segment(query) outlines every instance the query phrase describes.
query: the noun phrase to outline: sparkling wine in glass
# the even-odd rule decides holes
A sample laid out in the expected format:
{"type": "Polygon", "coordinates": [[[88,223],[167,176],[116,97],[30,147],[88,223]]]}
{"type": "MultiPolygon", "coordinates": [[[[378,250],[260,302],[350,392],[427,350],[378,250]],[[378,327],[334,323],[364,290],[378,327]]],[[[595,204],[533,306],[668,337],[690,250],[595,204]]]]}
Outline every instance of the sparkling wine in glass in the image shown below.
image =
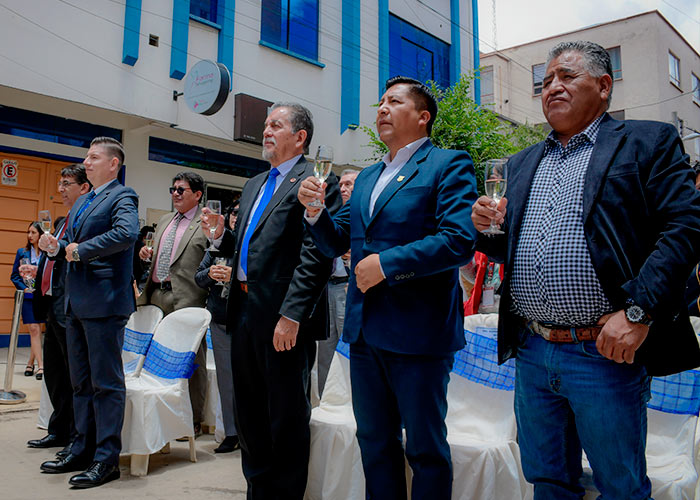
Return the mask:
{"type": "MultiPolygon", "coordinates": [[[[154,240],[155,236],[154,232],[150,231],[146,233],[144,241],[146,247],[152,252],[154,247],[154,240]]],[[[145,262],[151,262],[151,258],[150,257],[146,259],[145,258],[145,262]]]]}
{"type": "MultiPolygon", "coordinates": [[[[35,279],[28,275],[22,275],[22,279],[27,287],[25,290],[26,293],[32,293],[36,290],[34,290],[35,279]]],[[[31,260],[28,258],[22,258],[20,261],[20,265],[24,266],[25,265],[31,265],[31,260]]]]}
{"type": "MultiPolygon", "coordinates": [[[[226,266],[228,260],[224,257],[216,257],[215,260],[215,265],[218,266],[226,266]]],[[[215,285],[224,286],[226,282],[221,281],[217,281],[215,285]]]]}
{"type": "MultiPolygon", "coordinates": [[[[315,160],[314,169],[314,175],[322,184],[327,179],[331,172],[333,161],[333,150],[331,146],[321,145],[318,148],[315,160]]],[[[321,200],[313,200],[309,205],[313,207],[321,208],[325,206],[324,202],[321,200]]]]}
{"type": "Polygon", "coordinates": [[[40,210],[39,213],[39,221],[44,232],[45,233],[51,233],[51,225],[52,221],[51,214],[49,210],[40,210]]]}
{"type": "Polygon", "coordinates": [[[210,235],[209,238],[210,242],[209,251],[212,252],[217,252],[218,250],[213,244],[214,239],[216,230],[218,224],[219,216],[221,213],[221,202],[218,200],[208,200],[206,205],[210,212],[207,216],[207,221],[210,227],[209,230],[210,235]]]}
{"type": "MultiPolygon", "coordinates": [[[[497,205],[505,194],[507,186],[507,159],[493,159],[487,161],[484,169],[485,175],[485,190],[486,196],[493,200],[497,205]]],[[[483,234],[492,235],[505,234],[492,219],[489,229],[483,230],[483,234]]]]}

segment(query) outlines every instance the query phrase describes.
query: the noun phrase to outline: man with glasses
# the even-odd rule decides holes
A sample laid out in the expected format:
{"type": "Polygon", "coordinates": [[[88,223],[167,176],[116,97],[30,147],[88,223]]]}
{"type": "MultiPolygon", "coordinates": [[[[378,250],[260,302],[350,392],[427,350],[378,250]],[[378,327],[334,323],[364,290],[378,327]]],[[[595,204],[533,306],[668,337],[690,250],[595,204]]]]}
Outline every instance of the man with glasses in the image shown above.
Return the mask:
{"type": "MultiPolygon", "coordinates": [[[[207,248],[207,239],[199,229],[201,210],[199,205],[204,189],[204,180],[199,174],[192,172],[182,172],[173,177],[173,185],[169,188],[175,212],[164,215],[158,223],[153,248],[143,247],[138,256],[143,260],[151,258],[152,262],[144,290],[138,300],[138,305],[152,304],[160,307],[165,315],[186,307],[205,307],[207,291],[199,287],[194,280],[194,276],[207,248]]],[[[195,437],[201,436],[201,425],[204,415],[204,407],[207,384],[206,357],[206,346],[204,340],[196,354],[195,363],[197,367],[189,382],[189,390],[193,413],[195,437]]]]}
{"type": "MultiPolygon", "coordinates": [[[[30,448],[66,447],[57,453],[58,458],[66,457],[70,449],[70,443],[76,434],[73,413],[73,390],[70,379],[69,364],[66,341],[66,320],[64,287],[67,267],[64,260],[51,261],[43,254],[39,263],[35,282],[40,285],[35,288],[33,305],[35,318],[46,320],[47,324],[43,348],[45,379],[48,395],[54,409],[49,419],[47,435],[43,438],[30,440],[27,444],[30,448]]],[[[58,189],[64,205],[70,210],[80,196],[87,193],[92,187],[87,178],[84,165],[74,164],[62,169],[58,189]]],[[[54,236],[60,239],[66,231],[69,221],[65,220],[55,228],[54,236]]]]}

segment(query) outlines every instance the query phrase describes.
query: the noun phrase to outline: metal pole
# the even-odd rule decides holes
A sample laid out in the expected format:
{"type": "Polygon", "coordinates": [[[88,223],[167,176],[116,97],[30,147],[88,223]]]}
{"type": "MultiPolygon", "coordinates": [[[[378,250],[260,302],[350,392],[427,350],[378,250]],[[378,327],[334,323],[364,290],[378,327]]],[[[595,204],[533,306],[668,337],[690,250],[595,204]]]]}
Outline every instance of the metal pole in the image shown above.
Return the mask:
{"type": "Polygon", "coordinates": [[[12,390],[13,375],[18,337],[18,333],[20,318],[20,314],[23,302],[24,294],[24,290],[16,290],[15,293],[14,307],[9,344],[4,386],[4,390],[0,392],[0,404],[18,404],[26,401],[26,394],[20,391],[12,390]]]}

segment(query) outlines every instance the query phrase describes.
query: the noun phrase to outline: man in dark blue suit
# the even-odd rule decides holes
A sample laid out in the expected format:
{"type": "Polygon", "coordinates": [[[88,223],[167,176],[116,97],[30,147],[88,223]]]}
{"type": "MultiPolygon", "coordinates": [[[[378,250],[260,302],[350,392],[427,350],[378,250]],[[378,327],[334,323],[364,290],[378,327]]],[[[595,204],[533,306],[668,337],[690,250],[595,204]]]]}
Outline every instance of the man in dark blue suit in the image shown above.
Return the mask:
{"type": "Polygon", "coordinates": [[[47,234],[42,236],[40,246],[53,258],[64,258],[69,262],[66,283],[67,340],[71,380],[74,391],[73,403],[77,436],[68,455],[58,460],[43,463],[41,469],[49,474],[87,470],[72,477],[68,483],[78,488],[94,487],[120,477],[118,466],[126,392],[121,357],[125,324],[135,308],[135,299],[131,282],[134,243],[138,235],[138,197],[132,189],[121,185],[116,179],[124,160],[123,148],[118,141],[107,137],[98,137],[92,141],[84,163],[87,175],[94,188],[76,201],[68,216],[68,227],[64,238],[59,240],[47,234]]]}
{"type": "Polygon", "coordinates": [[[447,411],[446,392],[455,352],[464,346],[463,311],[457,268],[471,259],[475,232],[468,215],[476,196],[474,169],[468,153],[435,148],[428,139],[438,108],[430,90],[415,80],[398,77],[389,80],[377,111],[377,130],[389,150],[383,161],[365,169],[357,176],[352,198],[332,219],[327,210],[319,211],[308,204],[324,194],[314,177],[304,180],[298,198],[307,208],[307,222],[318,248],[327,256],[338,257],[351,248],[351,267],[343,337],[350,345],[352,394],[368,498],[406,499],[405,458],[413,470],[412,498],[450,499],[452,490],[452,467],[444,420],[447,411]],[[402,426],[406,431],[406,450],[402,445],[402,426]]]}
{"type": "Polygon", "coordinates": [[[542,108],[553,130],[545,141],[514,155],[508,163],[508,197],[497,206],[484,196],[474,205],[472,220],[479,231],[487,228],[491,219],[503,225],[504,235],[479,238],[477,248],[506,265],[499,315],[499,359],[516,358],[515,408],[523,469],[526,479],[535,485],[535,499],[582,499],[584,492],[580,484],[583,448],[594,471],[594,481],[603,499],[649,499],[652,487],[645,471],[646,403],[650,397],[649,376],[673,373],[700,366],[700,352],[683,299],[685,280],[700,251],[700,197],[677,131],[669,124],[645,121],[616,121],[607,114],[612,91],[612,68],[607,50],[592,42],[564,42],[551,50],[543,82],[542,108]]]}

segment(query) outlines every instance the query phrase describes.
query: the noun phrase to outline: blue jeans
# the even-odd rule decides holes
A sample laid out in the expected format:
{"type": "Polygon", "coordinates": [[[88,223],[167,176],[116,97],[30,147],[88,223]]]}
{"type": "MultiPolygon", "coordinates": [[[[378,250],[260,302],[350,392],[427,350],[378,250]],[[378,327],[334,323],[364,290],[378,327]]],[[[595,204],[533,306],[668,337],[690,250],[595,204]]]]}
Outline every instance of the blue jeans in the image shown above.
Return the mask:
{"type": "Polygon", "coordinates": [[[630,500],[651,498],[651,483],[647,476],[645,455],[647,424],[646,404],[650,397],[649,378],[643,365],[617,364],[599,354],[593,340],[576,344],[552,343],[525,328],[516,361],[515,407],[524,477],[535,486],[535,500],[551,500],[582,499],[584,491],[579,482],[582,472],[582,447],[586,453],[592,468],[596,486],[605,500],[630,500]]]}

